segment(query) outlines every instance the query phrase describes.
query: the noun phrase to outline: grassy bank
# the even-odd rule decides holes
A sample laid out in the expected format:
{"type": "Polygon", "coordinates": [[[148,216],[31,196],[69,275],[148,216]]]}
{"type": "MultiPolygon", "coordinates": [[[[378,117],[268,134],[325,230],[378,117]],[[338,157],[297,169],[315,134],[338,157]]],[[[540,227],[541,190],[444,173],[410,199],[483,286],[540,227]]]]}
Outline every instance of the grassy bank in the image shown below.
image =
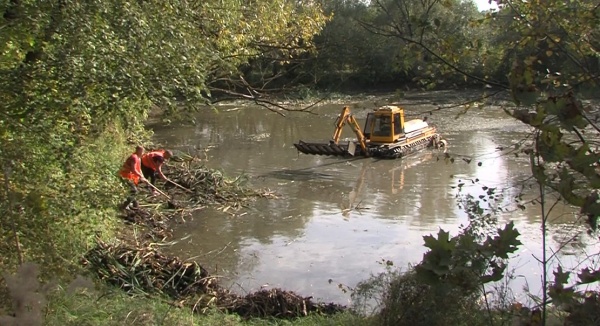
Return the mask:
{"type": "Polygon", "coordinates": [[[62,289],[54,293],[50,298],[45,321],[45,325],[160,325],[196,325],[200,326],[227,325],[288,325],[292,326],[325,325],[368,325],[366,320],[348,313],[331,316],[314,315],[306,317],[288,320],[276,319],[253,319],[245,320],[234,314],[225,314],[217,310],[210,310],[203,314],[192,313],[190,309],[177,307],[173,301],[163,297],[149,297],[142,295],[127,295],[115,288],[105,286],[101,286],[93,290],[83,290],[71,292],[62,289]]]}

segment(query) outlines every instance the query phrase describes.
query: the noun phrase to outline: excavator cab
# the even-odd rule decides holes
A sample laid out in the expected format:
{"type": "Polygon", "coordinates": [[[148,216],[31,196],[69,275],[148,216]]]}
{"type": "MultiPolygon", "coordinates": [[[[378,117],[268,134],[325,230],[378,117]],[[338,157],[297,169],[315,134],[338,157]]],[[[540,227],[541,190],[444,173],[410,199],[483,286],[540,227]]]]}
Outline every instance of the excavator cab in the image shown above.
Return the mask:
{"type": "Polygon", "coordinates": [[[401,108],[394,106],[385,106],[367,114],[367,118],[365,123],[364,132],[365,137],[374,143],[393,143],[404,136],[403,126],[404,128],[404,116],[403,111],[401,108]]]}

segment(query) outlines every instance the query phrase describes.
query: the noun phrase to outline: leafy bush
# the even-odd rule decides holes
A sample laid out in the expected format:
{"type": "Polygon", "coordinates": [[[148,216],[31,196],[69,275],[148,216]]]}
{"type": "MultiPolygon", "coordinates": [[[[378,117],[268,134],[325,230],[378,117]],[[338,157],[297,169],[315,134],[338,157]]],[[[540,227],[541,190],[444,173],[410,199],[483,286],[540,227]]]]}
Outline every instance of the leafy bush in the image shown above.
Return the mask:
{"type": "Polygon", "coordinates": [[[394,279],[384,297],[385,308],[378,314],[379,325],[482,325],[485,319],[478,302],[479,297],[476,293],[463,291],[459,286],[432,286],[423,282],[414,270],[412,270],[394,279]]]}
{"type": "Polygon", "coordinates": [[[12,174],[4,173],[8,194],[0,203],[0,210],[5,212],[6,223],[0,223],[0,232],[5,240],[0,242],[0,251],[3,257],[0,266],[2,270],[12,271],[20,260],[40,262],[43,275],[60,276],[77,267],[79,258],[87,250],[87,246],[99,232],[109,236],[112,229],[117,204],[125,195],[126,191],[117,176],[117,172],[126,153],[123,145],[125,136],[116,128],[100,134],[95,140],[90,140],[69,152],[52,152],[41,144],[27,152],[29,159],[13,167],[12,174]]]}

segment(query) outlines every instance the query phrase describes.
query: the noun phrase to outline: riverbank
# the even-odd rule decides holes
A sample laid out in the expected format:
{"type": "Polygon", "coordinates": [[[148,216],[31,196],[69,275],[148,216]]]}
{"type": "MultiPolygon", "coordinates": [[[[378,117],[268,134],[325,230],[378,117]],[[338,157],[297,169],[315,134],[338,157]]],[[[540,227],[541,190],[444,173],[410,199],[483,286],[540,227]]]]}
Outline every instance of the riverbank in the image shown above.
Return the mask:
{"type": "Polygon", "coordinates": [[[335,304],[313,302],[311,298],[280,289],[261,291],[240,296],[230,292],[219,285],[218,277],[210,275],[200,264],[163,254],[160,248],[169,244],[171,226],[175,223],[182,224],[191,213],[212,206],[226,205],[233,210],[250,205],[257,198],[269,198],[270,193],[245,187],[241,182],[241,178],[229,179],[222,172],[205,168],[199,159],[183,155],[174,158],[165,172],[168,178],[188,190],[161,184],[165,196],[151,196],[143,186],[138,196],[139,208],[119,210],[118,217],[123,225],[113,238],[97,237],[95,246],[85,254],[80,263],[84,266],[83,273],[69,284],[40,283],[38,279],[39,271],[38,265],[30,263],[23,264],[13,276],[4,275],[8,286],[7,298],[11,298],[16,308],[32,303],[29,310],[24,311],[17,308],[8,315],[0,311],[0,325],[20,325],[26,322],[51,325],[121,325],[126,324],[137,325],[160,324],[212,325],[217,320],[233,325],[237,323],[246,324],[245,320],[260,319],[252,324],[271,324],[268,320],[306,318],[315,313],[323,318],[341,313],[348,318],[356,318],[345,312],[346,308],[335,304]]]}
{"type": "Polygon", "coordinates": [[[186,216],[196,211],[215,205],[228,205],[232,210],[252,204],[253,199],[269,197],[270,193],[255,189],[249,189],[239,182],[239,178],[231,180],[218,171],[207,169],[199,159],[192,157],[176,157],[166,171],[167,177],[187,189],[187,191],[165,184],[165,193],[169,198],[146,196],[141,200],[139,209],[122,210],[120,217],[127,225],[114,243],[108,243],[98,240],[96,247],[89,251],[82,262],[93,274],[106,283],[119,288],[130,295],[153,295],[179,308],[202,314],[208,311],[214,311],[224,314],[234,314],[243,319],[258,318],[280,318],[289,319],[306,317],[313,313],[324,315],[332,315],[346,311],[345,307],[330,303],[313,302],[310,297],[302,297],[290,291],[275,289],[259,291],[242,296],[232,293],[219,285],[218,278],[209,274],[200,264],[165,255],[161,252],[160,247],[168,244],[171,223],[185,223],[186,216]]]}

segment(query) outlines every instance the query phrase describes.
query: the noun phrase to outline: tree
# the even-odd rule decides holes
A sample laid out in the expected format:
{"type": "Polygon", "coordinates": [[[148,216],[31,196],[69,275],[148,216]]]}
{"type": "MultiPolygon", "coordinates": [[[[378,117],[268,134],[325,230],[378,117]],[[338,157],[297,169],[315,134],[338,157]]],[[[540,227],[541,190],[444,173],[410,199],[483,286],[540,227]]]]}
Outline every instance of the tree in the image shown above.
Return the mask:
{"type": "MultiPolygon", "coordinates": [[[[598,5],[587,1],[562,2],[558,1],[530,2],[520,1],[503,1],[501,13],[514,17],[510,25],[505,27],[517,32],[519,36],[515,42],[508,43],[507,47],[513,49],[512,63],[509,76],[509,90],[518,109],[505,111],[535,129],[535,141],[532,147],[525,150],[530,156],[532,173],[538,183],[543,200],[547,188],[554,190],[568,203],[580,208],[591,230],[596,230],[600,207],[598,203],[598,190],[600,186],[600,177],[597,167],[600,158],[597,148],[597,138],[600,133],[594,115],[598,108],[596,103],[586,101],[590,92],[598,89],[600,78],[597,67],[599,63],[597,36],[599,32],[598,5]]],[[[549,294],[557,305],[562,304],[572,314],[583,308],[585,294],[576,291],[576,286],[600,280],[600,270],[583,269],[577,279],[570,287],[565,284],[570,275],[558,267],[553,285],[548,282],[544,272],[544,287],[550,285],[548,292],[544,291],[542,301],[545,310],[549,294]],[[565,300],[564,293],[571,293],[565,300]]],[[[552,257],[546,255],[545,249],[541,260],[545,266],[552,257]]],[[[544,216],[543,227],[546,221],[544,216]]]]}
{"type": "Polygon", "coordinates": [[[330,89],[358,86],[363,87],[385,87],[412,84],[433,88],[465,83],[463,76],[457,74],[435,58],[437,54],[449,63],[451,62],[465,73],[481,77],[493,71],[493,66],[485,66],[480,62],[486,57],[489,45],[481,36],[489,31],[485,28],[473,24],[470,20],[483,19],[483,14],[477,11],[473,4],[459,1],[435,1],[418,2],[402,1],[333,1],[325,3],[325,9],[332,17],[323,30],[315,39],[316,52],[299,69],[314,77],[310,80],[318,86],[330,89]]]}
{"type": "MultiPolygon", "coordinates": [[[[379,35],[387,35],[391,38],[417,47],[430,58],[426,75],[420,78],[430,85],[448,73],[461,75],[467,80],[496,88],[513,99],[514,106],[504,108],[507,113],[532,127],[534,131],[534,144],[522,150],[530,156],[532,173],[539,185],[542,214],[542,231],[545,239],[547,221],[545,195],[547,190],[554,190],[568,203],[580,208],[591,230],[596,230],[600,208],[598,190],[600,185],[598,141],[600,130],[596,124],[598,105],[590,101],[590,94],[597,92],[599,79],[598,69],[599,63],[600,9],[598,5],[589,1],[540,1],[498,0],[499,11],[486,13],[485,18],[469,21],[470,17],[456,25],[458,2],[433,0],[416,3],[390,0],[375,2],[381,13],[388,17],[389,24],[380,26],[373,23],[364,23],[364,27],[379,35]],[[473,68],[495,65],[500,69],[483,74],[472,73],[473,68]],[[487,37],[481,33],[472,34],[473,38],[466,37],[472,31],[466,26],[479,26],[490,33],[487,37]],[[498,79],[504,72],[509,76],[507,80],[498,79]],[[448,31],[456,33],[462,37],[453,37],[448,31]],[[443,17],[455,17],[449,21],[443,17]]],[[[587,268],[578,273],[578,278],[571,287],[566,285],[570,275],[560,269],[555,272],[555,281],[549,289],[545,288],[542,300],[544,310],[549,301],[548,293],[557,304],[564,303],[571,314],[590,302],[575,287],[600,280],[600,270],[587,268]]],[[[545,267],[553,257],[544,251],[541,260],[545,267]]],[[[544,287],[550,285],[544,272],[544,287]]]]}
{"type": "Polygon", "coordinates": [[[107,222],[119,194],[108,190],[119,186],[115,173],[119,168],[124,140],[139,142],[144,137],[143,124],[150,110],[159,108],[168,114],[194,109],[199,105],[216,101],[212,94],[216,92],[267,104],[271,104],[257,85],[248,85],[239,69],[253,58],[268,55],[283,63],[310,49],[312,36],[320,30],[326,20],[318,3],[311,1],[274,0],[270,1],[191,1],[175,0],[119,1],[115,0],[75,1],[6,0],[0,2],[0,101],[0,152],[4,189],[0,209],[13,223],[0,223],[1,231],[13,224],[12,241],[2,241],[3,264],[11,265],[18,250],[26,259],[43,260],[54,265],[77,256],[72,251],[82,246],[107,222]]]}

